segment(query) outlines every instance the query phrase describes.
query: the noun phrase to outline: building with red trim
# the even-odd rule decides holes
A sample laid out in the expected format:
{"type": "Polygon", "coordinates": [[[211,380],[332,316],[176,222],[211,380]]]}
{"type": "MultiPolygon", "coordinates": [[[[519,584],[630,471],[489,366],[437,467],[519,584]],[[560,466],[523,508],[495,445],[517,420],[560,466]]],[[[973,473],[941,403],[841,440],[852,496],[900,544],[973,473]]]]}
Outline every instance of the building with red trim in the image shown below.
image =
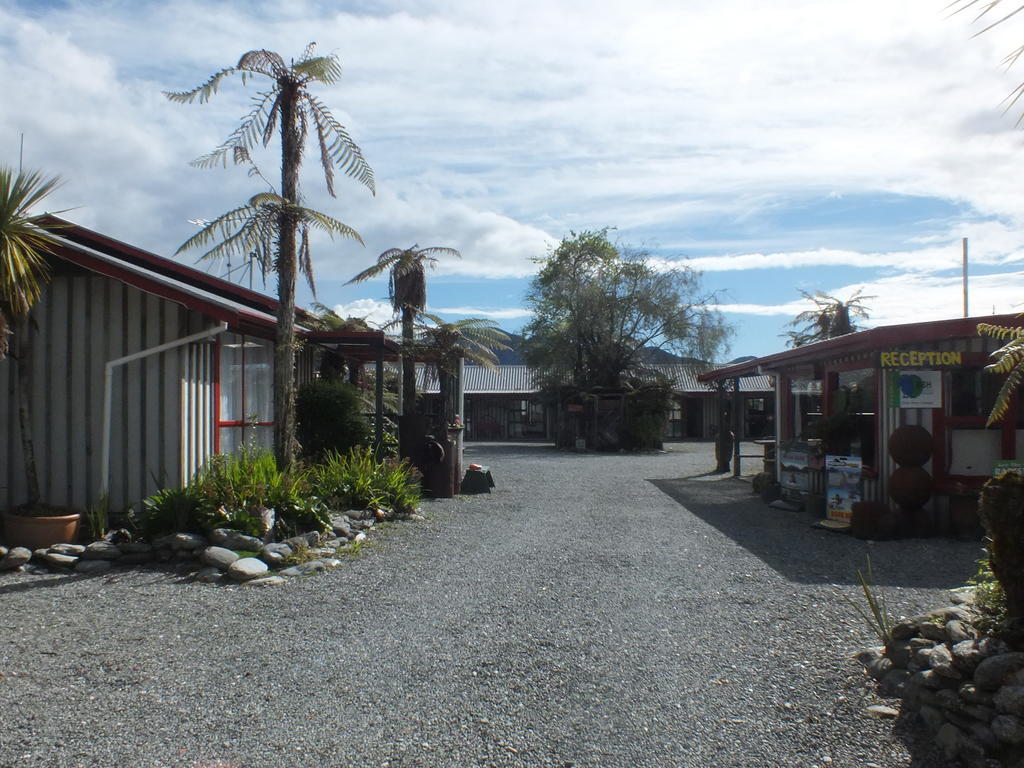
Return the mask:
{"type": "MultiPolygon", "coordinates": [[[[991,428],[984,425],[1004,378],[982,371],[999,342],[977,335],[978,322],[1020,327],[1024,322],[1014,314],[884,326],[822,341],[715,370],[701,376],[702,381],[722,382],[752,375],[770,375],[775,379],[777,446],[821,435],[832,453],[844,451],[862,460],[863,498],[892,505],[890,479],[898,466],[889,453],[889,438],[902,425],[922,426],[931,437],[930,457],[923,467],[931,477],[931,496],[924,508],[935,531],[949,532],[951,510],[962,499],[973,501],[978,489],[997,469],[997,462],[1024,458],[1024,418],[1015,395],[1006,419],[991,428]]],[[[776,476],[781,476],[782,451],[776,451],[776,476]]],[[[823,479],[818,477],[810,491],[821,493],[823,479]]]]}
{"type": "MultiPolygon", "coordinates": [[[[51,216],[59,244],[50,260],[51,278],[31,315],[29,369],[33,439],[43,502],[80,509],[98,502],[105,493],[114,509],[136,504],[161,487],[180,487],[213,454],[229,451],[244,441],[271,446],[273,427],[273,343],[278,303],[272,298],[51,216]]],[[[10,358],[0,362],[0,508],[12,508],[26,499],[17,402],[16,364],[10,358]]],[[[375,363],[381,371],[385,360],[397,359],[397,346],[380,332],[350,333],[311,332],[302,324],[310,316],[299,310],[297,331],[307,342],[298,357],[296,374],[301,382],[313,378],[320,349],[331,346],[351,360],[375,363]]]]}

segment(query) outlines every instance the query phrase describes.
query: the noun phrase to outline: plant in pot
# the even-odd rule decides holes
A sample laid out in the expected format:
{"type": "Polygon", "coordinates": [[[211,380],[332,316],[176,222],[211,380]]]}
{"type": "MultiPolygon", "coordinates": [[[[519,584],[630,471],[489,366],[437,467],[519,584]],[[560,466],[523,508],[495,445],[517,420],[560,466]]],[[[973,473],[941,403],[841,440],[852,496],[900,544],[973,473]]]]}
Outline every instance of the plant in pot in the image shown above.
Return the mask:
{"type": "Polygon", "coordinates": [[[42,505],[31,428],[31,395],[34,389],[31,381],[32,323],[29,314],[49,276],[47,257],[57,243],[52,233],[54,226],[42,216],[28,212],[61,185],[59,177],[46,179],[37,172],[15,170],[0,166],[0,263],[5,266],[0,272],[0,359],[9,356],[14,364],[16,373],[15,393],[25,475],[26,503],[4,514],[4,535],[8,545],[38,548],[62,541],[70,541],[76,536],[80,512],[42,505]]]}

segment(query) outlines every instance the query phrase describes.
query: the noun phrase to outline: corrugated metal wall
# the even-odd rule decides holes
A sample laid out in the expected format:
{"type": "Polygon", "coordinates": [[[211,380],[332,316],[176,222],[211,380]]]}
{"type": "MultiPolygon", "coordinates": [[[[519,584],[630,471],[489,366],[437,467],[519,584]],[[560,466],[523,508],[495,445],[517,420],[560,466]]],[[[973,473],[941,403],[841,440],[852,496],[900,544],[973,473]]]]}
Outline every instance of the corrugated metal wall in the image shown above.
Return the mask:
{"type": "MultiPolygon", "coordinates": [[[[54,277],[33,312],[35,323],[32,372],[33,433],[43,501],[80,508],[99,500],[104,365],[107,361],[199,331],[211,324],[197,313],[102,276],[66,271],[54,277]]],[[[197,396],[199,423],[210,424],[212,369],[205,345],[176,349],[115,368],[113,379],[110,501],[116,509],[138,502],[162,484],[178,484],[184,472],[182,397],[185,392],[197,396]],[[182,386],[189,372],[198,378],[193,390],[182,386]]],[[[26,494],[15,397],[16,375],[11,361],[0,361],[0,384],[4,398],[0,412],[0,503],[8,507],[24,502],[26,494]]],[[[188,457],[190,466],[203,457],[211,436],[196,436],[188,457]]]]}

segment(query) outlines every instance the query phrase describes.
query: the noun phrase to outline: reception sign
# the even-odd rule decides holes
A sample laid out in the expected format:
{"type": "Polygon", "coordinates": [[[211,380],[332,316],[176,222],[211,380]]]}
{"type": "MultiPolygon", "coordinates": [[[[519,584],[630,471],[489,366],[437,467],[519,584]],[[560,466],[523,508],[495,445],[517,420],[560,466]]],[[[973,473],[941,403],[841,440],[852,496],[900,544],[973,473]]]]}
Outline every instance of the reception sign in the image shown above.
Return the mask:
{"type": "Polygon", "coordinates": [[[826,515],[828,519],[847,521],[851,521],[853,504],[861,500],[861,456],[849,456],[827,455],[826,460],[826,515]]]}

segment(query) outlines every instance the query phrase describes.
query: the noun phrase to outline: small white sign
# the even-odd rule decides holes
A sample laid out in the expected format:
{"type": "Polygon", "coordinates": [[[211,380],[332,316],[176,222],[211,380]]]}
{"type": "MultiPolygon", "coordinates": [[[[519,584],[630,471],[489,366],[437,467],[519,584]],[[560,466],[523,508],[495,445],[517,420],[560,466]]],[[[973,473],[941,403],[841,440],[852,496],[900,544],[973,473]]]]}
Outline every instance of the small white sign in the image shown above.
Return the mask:
{"type": "Polygon", "coordinates": [[[942,408],[942,372],[935,370],[902,370],[890,372],[890,380],[891,406],[902,408],[942,408]]]}

